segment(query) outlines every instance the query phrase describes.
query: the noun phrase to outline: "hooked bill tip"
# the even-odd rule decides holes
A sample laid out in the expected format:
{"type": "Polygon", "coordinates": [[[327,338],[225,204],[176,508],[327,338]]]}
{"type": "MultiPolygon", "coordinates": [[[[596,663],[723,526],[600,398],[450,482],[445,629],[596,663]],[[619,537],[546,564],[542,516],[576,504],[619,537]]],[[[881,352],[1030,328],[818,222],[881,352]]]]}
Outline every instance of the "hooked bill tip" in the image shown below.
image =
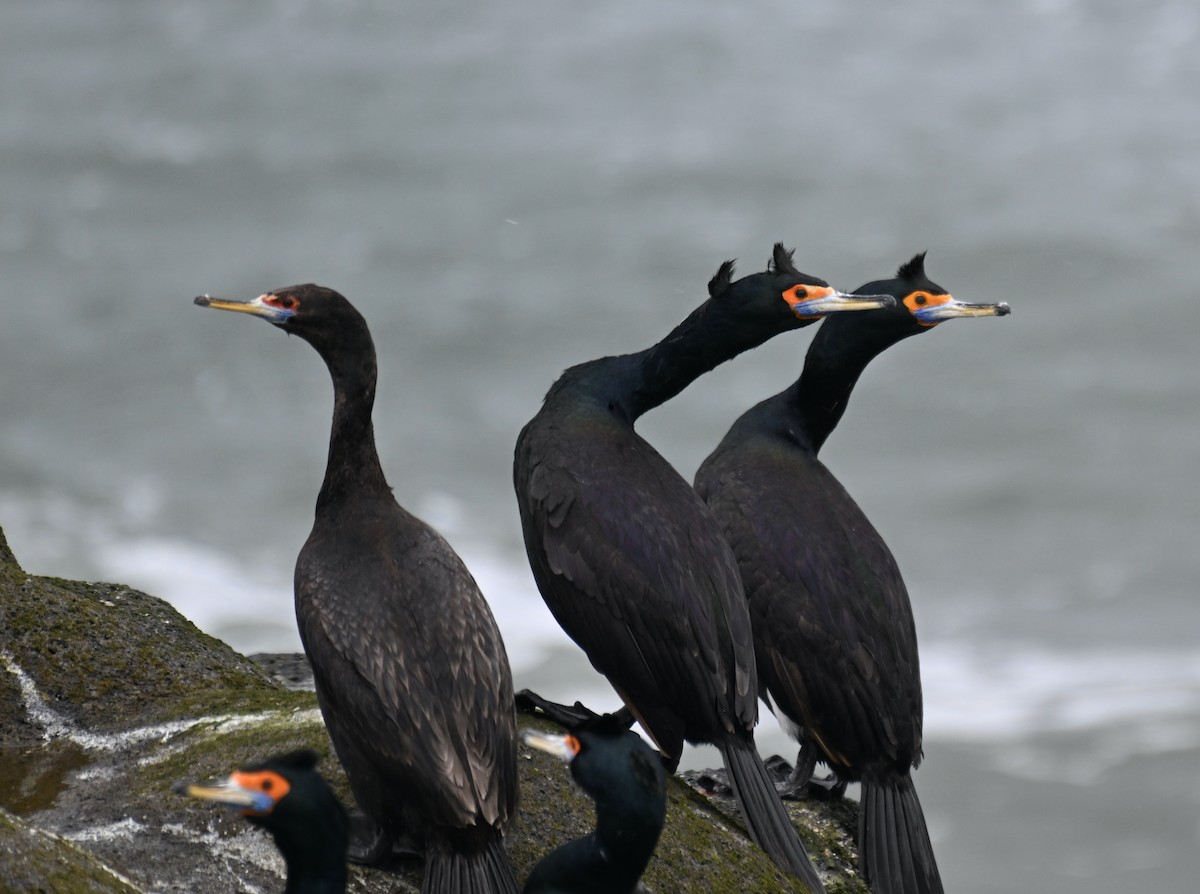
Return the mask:
{"type": "Polygon", "coordinates": [[[1010,306],[1006,302],[1002,302],[997,305],[996,315],[1000,316],[1008,315],[1012,312],[1010,306]]]}
{"type": "Polygon", "coordinates": [[[194,304],[200,306],[209,306],[211,302],[211,296],[207,295],[202,295],[194,297],[194,304]]]}

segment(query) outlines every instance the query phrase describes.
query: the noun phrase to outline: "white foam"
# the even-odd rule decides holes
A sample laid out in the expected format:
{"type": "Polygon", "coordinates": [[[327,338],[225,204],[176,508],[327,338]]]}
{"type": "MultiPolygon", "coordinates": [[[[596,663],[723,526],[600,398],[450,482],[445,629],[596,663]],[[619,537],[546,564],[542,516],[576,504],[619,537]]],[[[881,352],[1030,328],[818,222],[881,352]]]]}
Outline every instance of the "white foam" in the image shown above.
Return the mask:
{"type": "Polygon", "coordinates": [[[979,642],[964,640],[924,642],[921,654],[924,688],[926,735],[958,740],[977,741],[1011,740],[1032,734],[1085,731],[1137,721],[1141,725],[1169,724],[1180,720],[1200,722],[1200,651],[1141,651],[1119,646],[1102,649],[1051,651],[1043,645],[1025,642],[979,642]]]}
{"type": "MultiPolygon", "coordinates": [[[[926,738],[979,743],[1025,739],[1044,734],[1117,728],[1136,722],[1143,738],[1125,742],[1131,749],[1158,748],[1158,743],[1178,741],[1200,722],[1200,650],[1159,650],[1115,642],[1084,649],[1060,647],[1035,639],[1000,639],[983,619],[969,617],[953,625],[953,634],[921,639],[926,738]]],[[[58,504],[48,498],[40,504],[38,522],[53,534],[61,525],[83,526],[76,544],[107,575],[163,597],[204,630],[223,639],[242,652],[299,650],[292,605],[290,567],[253,568],[209,547],[181,540],[157,537],[122,537],[81,510],[46,512],[58,504]]],[[[596,700],[602,707],[610,693],[601,679],[599,688],[571,679],[572,692],[554,692],[554,681],[545,679],[545,663],[549,655],[578,653],[541,600],[522,553],[498,548],[474,531],[459,530],[462,513],[450,504],[427,507],[462,555],[488,599],[500,627],[518,686],[530,686],[553,698],[596,700]]],[[[19,519],[32,513],[27,503],[4,500],[0,493],[0,508],[19,519]]],[[[586,659],[580,656],[581,678],[590,674],[586,659]]]]}
{"type": "Polygon", "coordinates": [[[107,577],[119,580],[163,598],[204,631],[227,641],[235,648],[246,653],[296,651],[301,648],[296,629],[289,569],[280,572],[279,580],[270,580],[259,570],[246,568],[218,551],[201,545],[167,538],[141,538],[100,549],[95,558],[107,577]]]}

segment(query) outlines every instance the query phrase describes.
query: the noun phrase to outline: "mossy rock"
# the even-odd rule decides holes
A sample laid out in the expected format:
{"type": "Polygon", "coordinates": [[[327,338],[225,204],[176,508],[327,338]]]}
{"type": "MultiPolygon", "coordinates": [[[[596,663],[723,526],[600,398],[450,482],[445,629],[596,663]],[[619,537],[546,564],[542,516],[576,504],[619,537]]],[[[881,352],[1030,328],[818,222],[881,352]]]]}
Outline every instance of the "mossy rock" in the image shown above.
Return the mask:
{"type": "MultiPolygon", "coordinates": [[[[0,666],[0,742],[7,758],[0,766],[0,876],[19,890],[65,892],[281,891],[283,865],[268,837],[231,812],[182,799],[169,790],[176,781],[215,778],[238,765],[296,747],[314,747],[323,757],[321,769],[348,804],[351,798],[311,692],[291,690],[221,642],[205,635],[161,600],[120,585],[75,582],[28,575],[18,565],[0,531],[0,666]]],[[[678,777],[670,779],[667,825],[643,882],[651,893],[799,891],[748,839],[735,809],[721,799],[703,797],[678,777]]],[[[594,816],[589,800],[574,787],[567,769],[548,755],[520,748],[521,808],[506,840],[519,877],[524,877],[545,852],[592,829],[594,816]]],[[[866,892],[854,869],[854,804],[805,804],[789,808],[831,894],[866,892]]],[[[410,857],[385,871],[352,868],[350,890],[362,894],[419,891],[421,860],[410,857]]],[[[521,725],[549,726],[544,720],[521,717],[521,725]]]]}

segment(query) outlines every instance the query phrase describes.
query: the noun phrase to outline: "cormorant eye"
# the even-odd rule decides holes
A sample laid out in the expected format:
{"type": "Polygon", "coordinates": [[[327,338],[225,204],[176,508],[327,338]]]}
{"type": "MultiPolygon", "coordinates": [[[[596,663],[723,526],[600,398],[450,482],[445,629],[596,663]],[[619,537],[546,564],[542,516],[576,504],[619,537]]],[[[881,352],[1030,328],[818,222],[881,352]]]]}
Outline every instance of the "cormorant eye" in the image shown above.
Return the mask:
{"type": "Polygon", "coordinates": [[[261,783],[261,787],[264,792],[269,792],[273,787],[273,781],[269,778],[264,778],[261,783]]]}
{"type": "Polygon", "coordinates": [[[925,295],[919,294],[914,297],[915,302],[918,306],[922,306],[927,303],[927,299],[925,295]]]}
{"type": "Polygon", "coordinates": [[[295,299],[289,296],[276,296],[273,303],[280,308],[289,310],[294,308],[296,304],[295,299]]]}
{"type": "Polygon", "coordinates": [[[796,298],[801,300],[807,298],[807,291],[803,287],[797,286],[795,289],[795,294],[796,298]]]}

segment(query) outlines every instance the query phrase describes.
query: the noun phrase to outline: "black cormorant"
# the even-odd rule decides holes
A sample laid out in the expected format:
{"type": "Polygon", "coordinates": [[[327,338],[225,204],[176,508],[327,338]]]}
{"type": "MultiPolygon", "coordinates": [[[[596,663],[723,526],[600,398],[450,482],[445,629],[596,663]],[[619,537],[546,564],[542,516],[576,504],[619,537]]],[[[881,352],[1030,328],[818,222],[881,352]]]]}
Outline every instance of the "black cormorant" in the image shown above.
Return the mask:
{"type": "Polygon", "coordinates": [[[522,894],[631,894],[652,855],[664,823],[666,774],[659,756],[638,736],[607,714],[573,728],[568,735],[554,735],[526,729],[521,736],[526,744],[568,760],[573,778],[595,803],[597,825],[591,834],[555,849],[535,866],[525,884],[522,894]]]}
{"type": "Polygon", "coordinates": [[[317,499],[314,526],[298,557],[295,573],[296,612],[302,641],[311,663],[321,710],[358,804],[374,826],[366,844],[353,843],[350,856],[360,862],[380,862],[388,855],[393,839],[405,833],[425,839],[425,892],[516,891],[516,881],[502,841],[502,830],[515,812],[517,789],[515,716],[510,671],[499,630],[477,585],[456,553],[441,536],[397,504],[380,468],[371,417],[376,383],[376,354],[365,320],[341,294],[309,283],[276,290],[245,303],[198,297],[196,304],[256,315],[309,342],[327,363],[334,385],[333,423],[325,478],[317,499]]]}
{"type": "Polygon", "coordinates": [[[839,795],[848,779],[863,782],[859,838],[862,872],[876,894],[929,894],[943,889],[910,772],[922,755],[922,701],[915,628],[908,595],[892,553],[850,496],[816,456],[841,417],[853,387],[866,365],[889,346],[951,318],[1008,314],[1008,305],[961,304],[925,276],[923,254],[900,267],[895,279],[866,283],[859,292],[894,295],[897,303],[887,309],[828,318],[811,343],[801,376],[790,388],[762,402],[741,416],[696,473],[696,488],[717,517],[738,560],[752,622],[760,688],[784,727],[803,745],[791,783],[793,794],[807,783],[816,758],[836,771],[839,795]]]}
{"type": "Polygon", "coordinates": [[[721,753],[752,837],[782,869],[800,877],[814,893],[822,887],[754,747],[753,728],[757,719],[757,684],[750,624],[735,559],[715,519],[687,482],[633,428],[639,416],[675,396],[701,374],[778,334],[813,323],[822,314],[842,309],[879,307],[893,299],[852,299],[794,268],[791,253],[776,244],[771,269],[733,282],[733,262],[724,263],[709,285],[710,297],[658,344],[638,353],[597,359],[568,369],[551,387],[539,412],[521,431],[515,451],[514,481],[528,557],[541,594],[557,621],[609,681],[674,769],[685,741],[716,744],[721,753]]]}
{"type": "Polygon", "coordinates": [[[241,768],[221,782],[209,785],[181,784],[174,787],[177,792],[196,798],[219,803],[238,810],[252,823],[269,831],[286,863],[287,880],[284,894],[344,894],[347,882],[348,819],[343,807],[316,769],[318,754],[307,749],[276,756],[257,764],[241,768]]]}

